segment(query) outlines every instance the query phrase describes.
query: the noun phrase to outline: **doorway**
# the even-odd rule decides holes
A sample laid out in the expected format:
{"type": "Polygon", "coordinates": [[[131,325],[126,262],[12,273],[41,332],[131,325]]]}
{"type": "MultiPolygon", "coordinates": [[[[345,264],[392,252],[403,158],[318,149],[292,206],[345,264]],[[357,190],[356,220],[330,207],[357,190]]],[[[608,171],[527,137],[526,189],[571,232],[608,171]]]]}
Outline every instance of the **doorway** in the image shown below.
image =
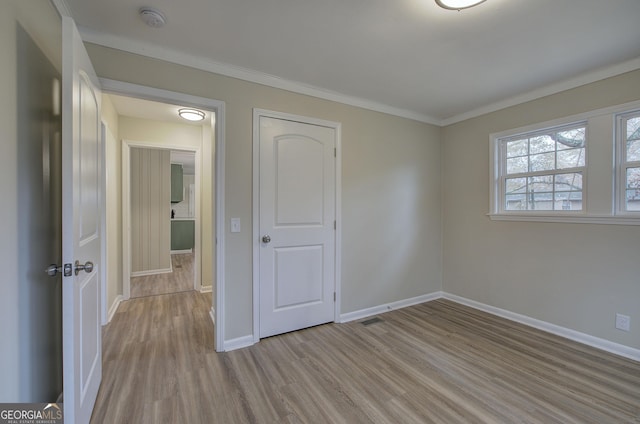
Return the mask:
{"type": "MultiPolygon", "coordinates": [[[[200,205],[195,205],[195,210],[201,212],[201,220],[194,220],[199,227],[194,230],[194,252],[198,253],[198,242],[201,246],[199,258],[203,267],[209,266],[209,278],[204,271],[197,279],[202,282],[198,288],[201,292],[212,291],[211,317],[216,327],[215,336],[215,348],[220,351],[224,349],[223,343],[224,337],[222,324],[223,319],[224,273],[223,265],[224,234],[223,230],[224,184],[224,102],[111,80],[102,79],[101,82],[105,93],[111,96],[115,95],[170,105],[174,107],[181,106],[193,107],[210,112],[207,118],[211,124],[207,130],[203,130],[202,140],[209,140],[196,147],[185,146],[176,141],[182,139],[181,135],[165,133],[167,137],[173,135],[173,140],[159,147],[176,151],[190,151],[195,153],[195,162],[202,172],[201,178],[196,179],[194,190],[204,196],[209,195],[209,204],[203,198],[200,205]],[[208,249],[203,233],[208,236],[210,243],[208,249]]],[[[150,139],[154,138],[135,133],[124,137],[120,135],[118,139],[126,139],[121,144],[121,163],[130,160],[125,157],[132,147],[157,148],[150,139]]],[[[123,260],[119,280],[124,284],[121,288],[121,300],[127,300],[131,295],[130,288],[125,287],[127,278],[131,275],[131,269],[127,261],[123,260]]],[[[130,224],[125,213],[121,226],[122,250],[132,249],[127,232],[130,224]]],[[[124,182],[127,167],[123,165],[123,190],[128,186],[124,182]]],[[[120,200],[124,204],[129,196],[123,193],[120,200]]],[[[167,217],[170,217],[171,207],[167,205],[167,217]]],[[[124,260],[130,253],[124,252],[124,260]]],[[[162,132],[161,127],[155,130],[162,132]]]]}
{"type": "MultiPolygon", "coordinates": [[[[202,288],[202,244],[211,243],[211,235],[201,234],[200,166],[196,167],[196,151],[133,147],[129,151],[129,203],[124,203],[123,214],[128,214],[130,223],[129,240],[131,247],[128,259],[130,266],[129,290],[131,298],[177,293],[202,288]],[[196,230],[199,236],[196,241],[196,230]]],[[[210,275],[205,279],[210,280],[210,275]]]]}

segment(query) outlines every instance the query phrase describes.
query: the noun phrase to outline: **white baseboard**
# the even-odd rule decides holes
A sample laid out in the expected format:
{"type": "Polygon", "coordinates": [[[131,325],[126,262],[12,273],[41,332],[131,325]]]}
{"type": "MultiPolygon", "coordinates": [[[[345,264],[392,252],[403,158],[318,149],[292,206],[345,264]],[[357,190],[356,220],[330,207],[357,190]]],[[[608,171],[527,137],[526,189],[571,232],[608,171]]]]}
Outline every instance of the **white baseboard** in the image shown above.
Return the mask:
{"type": "Polygon", "coordinates": [[[339,323],[344,323],[391,311],[392,310],[398,309],[422,303],[441,298],[443,293],[439,291],[436,292],[390,303],[347,313],[340,315],[339,323]]]}
{"type": "Polygon", "coordinates": [[[123,295],[118,295],[111,306],[108,311],[107,322],[107,324],[111,321],[117,310],[120,304],[124,299],[123,295]]]}
{"type": "Polygon", "coordinates": [[[131,272],[131,277],[147,276],[152,275],[170,273],[174,272],[173,271],[171,267],[170,268],[151,270],[141,271],[131,272]]]}
{"type": "Polygon", "coordinates": [[[171,255],[178,254],[188,254],[193,253],[193,250],[191,249],[185,249],[183,250],[171,250],[170,253],[171,255]]]}
{"type": "Polygon", "coordinates": [[[214,307],[211,307],[209,314],[215,328],[215,311],[214,307]]]}
{"type": "Polygon", "coordinates": [[[599,349],[625,357],[633,360],[640,361],[640,349],[637,349],[573,330],[513,312],[485,304],[459,296],[443,292],[442,297],[449,300],[513,321],[556,335],[599,349]]]}
{"type": "Polygon", "coordinates": [[[207,285],[209,286],[201,286],[199,291],[201,292],[199,293],[208,293],[212,292],[212,285],[207,285]]]}
{"type": "Polygon", "coordinates": [[[254,339],[253,335],[245,336],[229,340],[225,340],[224,345],[224,351],[230,351],[247,347],[254,345],[254,339]]]}

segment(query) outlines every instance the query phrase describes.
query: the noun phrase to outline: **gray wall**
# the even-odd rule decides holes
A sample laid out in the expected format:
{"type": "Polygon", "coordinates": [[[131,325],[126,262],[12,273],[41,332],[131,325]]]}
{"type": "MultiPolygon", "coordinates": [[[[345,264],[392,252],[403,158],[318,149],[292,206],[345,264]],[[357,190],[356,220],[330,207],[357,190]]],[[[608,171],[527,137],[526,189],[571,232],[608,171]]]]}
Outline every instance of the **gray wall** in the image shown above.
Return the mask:
{"type": "Polygon", "coordinates": [[[243,232],[231,234],[226,224],[226,292],[225,332],[227,340],[252,334],[252,256],[251,229],[252,215],[252,108],[262,108],[341,122],[343,146],[343,202],[342,313],[350,312],[438,291],[441,287],[440,160],[440,129],[434,126],[247,82],[94,45],[86,46],[99,76],[226,101],[226,217],[241,217],[243,232]]]}
{"type": "Polygon", "coordinates": [[[640,99],[640,71],[635,71],[455,124],[443,129],[443,251],[444,263],[443,291],[636,348],[640,348],[640,231],[640,226],[572,224],[491,221],[486,215],[489,211],[489,134],[640,99]],[[632,315],[631,332],[623,332],[614,328],[616,312],[632,315]]]}
{"type": "Polygon", "coordinates": [[[171,239],[170,232],[171,187],[170,150],[139,148],[131,148],[130,157],[131,178],[130,183],[131,207],[131,274],[140,273],[149,274],[169,271],[171,267],[170,244],[171,239]]]}
{"type": "Polygon", "coordinates": [[[60,115],[54,114],[52,94],[52,78],[59,76],[61,57],[61,21],[48,2],[28,2],[8,0],[0,3],[0,49],[3,59],[0,64],[0,168],[2,175],[0,186],[4,206],[1,213],[2,223],[2,236],[0,240],[0,255],[2,259],[2,285],[0,299],[0,376],[0,402],[54,402],[62,389],[61,278],[50,278],[43,272],[48,264],[61,261],[60,135],[61,127],[60,115]]]}

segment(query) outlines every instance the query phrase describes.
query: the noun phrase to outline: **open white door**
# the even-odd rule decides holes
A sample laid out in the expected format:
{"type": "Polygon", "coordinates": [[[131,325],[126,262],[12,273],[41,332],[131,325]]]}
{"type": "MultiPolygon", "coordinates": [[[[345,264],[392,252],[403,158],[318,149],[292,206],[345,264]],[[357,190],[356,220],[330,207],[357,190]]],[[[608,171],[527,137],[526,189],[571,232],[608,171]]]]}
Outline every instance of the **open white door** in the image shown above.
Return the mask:
{"type": "Polygon", "coordinates": [[[63,94],[62,193],[63,261],[64,265],[63,294],[63,383],[65,423],[89,423],[101,379],[100,275],[101,243],[100,219],[101,197],[101,153],[100,114],[101,94],[98,80],[73,20],[63,16],[63,94]]]}

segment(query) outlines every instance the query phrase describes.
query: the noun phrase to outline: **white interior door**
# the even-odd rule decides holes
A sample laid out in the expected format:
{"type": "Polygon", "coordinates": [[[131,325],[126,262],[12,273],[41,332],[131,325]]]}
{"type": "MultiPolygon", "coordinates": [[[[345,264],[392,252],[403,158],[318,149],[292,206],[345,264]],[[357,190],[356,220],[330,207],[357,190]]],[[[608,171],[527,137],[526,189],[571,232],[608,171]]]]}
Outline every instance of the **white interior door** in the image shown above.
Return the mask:
{"type": "Polygon", "coordinates": [[[259,332],[261,338],[328,322],[334,321],[335,259],[335,161],[336,129],[289,120],[259,116],[259,235],[260,239],[259,258],[259,332]]]}
{"type": "Polygon", "coordinates": [[[101,245],[100,217],[101,199],[101,139],[100,114],[101,94],[97,78],[72,18],[63,17],[63,183],[62,207],[63,243],[63,262],[68,269],[63,279],[63,386],[65,423],[88,423],[91,415],[101,380],[100,273],[101,245]],[[79,268],[91,262],[94,268],[87,266],[83,271],[79,268]]]}

